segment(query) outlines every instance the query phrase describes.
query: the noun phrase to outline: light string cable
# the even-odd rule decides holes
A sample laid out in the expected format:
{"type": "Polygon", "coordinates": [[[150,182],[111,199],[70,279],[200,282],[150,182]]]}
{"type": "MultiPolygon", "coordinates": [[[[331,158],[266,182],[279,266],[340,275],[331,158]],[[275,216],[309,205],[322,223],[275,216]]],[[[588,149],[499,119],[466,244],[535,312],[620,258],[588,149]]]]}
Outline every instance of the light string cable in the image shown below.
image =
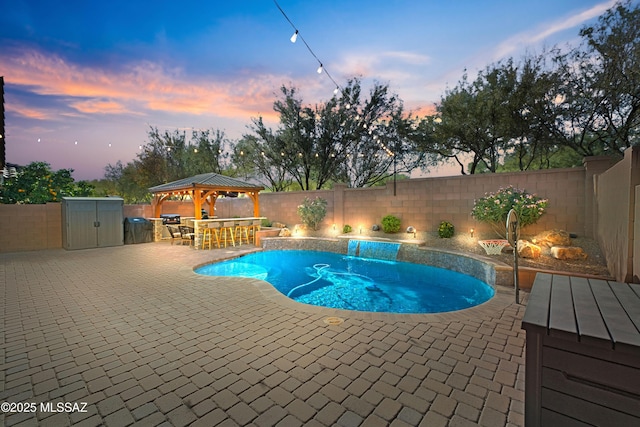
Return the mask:
{"type": "Polygon", "coordinates": [[[276,0],[274,0],[275,5],[280,11],[286,20],[288,21],[295,31],[294,35],[291,38],[292,43],[295,43],[296,39],[300,38],[308,50],[314,58],[318,61],[319,65],[317,72],[321,73],[324,71],[328,78],[332,81],[335,86],[334,94],[341,90],[340,86],[334,79],[323,64],[300,33],[298,29],[295,25],[280,6],[276,0]]]}

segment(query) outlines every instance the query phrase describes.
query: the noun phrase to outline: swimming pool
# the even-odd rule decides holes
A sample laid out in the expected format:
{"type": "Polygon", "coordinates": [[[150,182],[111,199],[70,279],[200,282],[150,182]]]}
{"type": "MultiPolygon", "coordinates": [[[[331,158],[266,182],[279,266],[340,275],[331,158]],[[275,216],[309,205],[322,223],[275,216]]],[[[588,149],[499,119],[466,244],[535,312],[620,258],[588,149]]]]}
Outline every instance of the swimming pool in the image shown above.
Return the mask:
{"type": "Polygon", "coordinates": [[[365,258],[329,252],[302,250],[273,250],[254,253],[230,260],[203,266],[194,271],[199,274],[214,276],[234,276],[260,279],[268,282],[281,293],[298,302],[332,308],[373,312],[400,313],[437,313],[454,311],[472,307],[490,300],[496,293],[491,286],[471,276],[448,270],[425,265],[394,261],[365,258]]]}

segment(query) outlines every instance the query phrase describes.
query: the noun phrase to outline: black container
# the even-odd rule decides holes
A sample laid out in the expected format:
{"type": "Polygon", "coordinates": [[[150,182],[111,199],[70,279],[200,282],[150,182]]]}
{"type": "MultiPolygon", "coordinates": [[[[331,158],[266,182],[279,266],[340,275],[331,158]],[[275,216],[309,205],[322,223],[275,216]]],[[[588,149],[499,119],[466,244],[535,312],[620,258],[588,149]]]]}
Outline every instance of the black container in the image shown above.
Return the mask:
{"type": "Polygon", "coordinates": [[[153,226],[152,222],[144,218],[134,217],[126,217],[124,220],[124,244],[148,243],[153,241],[153,226]]]}

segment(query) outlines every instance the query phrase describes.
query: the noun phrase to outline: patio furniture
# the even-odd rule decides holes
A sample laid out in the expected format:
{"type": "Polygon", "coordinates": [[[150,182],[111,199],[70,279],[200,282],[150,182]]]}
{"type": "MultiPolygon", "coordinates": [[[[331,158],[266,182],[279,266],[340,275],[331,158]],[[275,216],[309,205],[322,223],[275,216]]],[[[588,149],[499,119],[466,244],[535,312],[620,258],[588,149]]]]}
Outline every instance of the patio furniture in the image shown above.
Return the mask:
{"type": "Polygon", "coordinates": [[[177,227],[166,225],[167,229],[171,237],[171,242],[172,246],[175,241],[181,240],[181,234],[178,228],[177,227]]]}
{"type": "Polygon", "coordinates": [[[222,247],[221,246],[220,237],[220,225],[216,223],[210,223],[203,229],[202,240],[202,249],[205,249],[205,246],[208,245],[208,249],[212,249],[214,238],[218,248],[222,247]]]}
{"type": "Polygon", "coordinates": [[[253,220],[249,230],[250,237],[253,244],[257,244],[256,243],[257,232],[260,230],[262,221],[258,219],[259,220],[253,220]]]}
{"type": "Polygon", "coordinates": [[[239,245],[242,245],[243,239],[249,245],[249,228],[253,222],[244,220],[246,221],[240,221],[235,224],[234,233],[236,241],[238,241],[239,245]]]}
{"type": "Polygon", "coordinates": [[[235,248],[235,240],[234,236],[235,230],[235,221],[227,221],[223,222],[220,231],[220,241],[224,244],[225,248],[230,241],[235,248]]]}
{"type": "Polygon", "coordinates": [[[525,423],[526,427],[539,426],[599,425],[623,426],[640,425],[640,406],[638,402],[640,391],[640,285],[563,275],[538,273],[534,282],[521,327],[526,330],[525,423]]]}
{"type": "Polygon", "coordinates": [[[179,229],[181,237],[181,244],[185,244],[186,243],[190,245],[193,245],[195,234],[193,228],[192,228],[185,226],[179,226],[179,229]]]}

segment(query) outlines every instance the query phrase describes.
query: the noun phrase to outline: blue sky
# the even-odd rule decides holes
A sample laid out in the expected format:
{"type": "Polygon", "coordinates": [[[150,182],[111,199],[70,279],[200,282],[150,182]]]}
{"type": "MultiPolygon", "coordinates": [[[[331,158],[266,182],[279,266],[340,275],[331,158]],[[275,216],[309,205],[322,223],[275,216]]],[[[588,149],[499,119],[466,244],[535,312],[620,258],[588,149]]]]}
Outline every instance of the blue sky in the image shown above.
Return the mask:
{"type": "MultiPolygon", "coordinates": [[[[278,121],[271,108],[282,85],[298,87],[306,104],[322,103],[333,95],[334,84],[325,73],[317,74],[318,63],[300,40],[294,44],[288,40],[295,30],[271,0],[229,1],[67,1],[63,2],[0,0],[0,74],[5,78],[5,110],[7,162],[22,164],[40,160],[50,163],[54,169],[72,168],[76,179],[103,178],[105,165],[131,161],[145,142],[150,125],[162,130],[221,129],[231,140],[240,138],[253,118],[261,116],[274,128],[278,121]]],[[[486,0],[433,1],[429,0],[310,1],[278,0],[279,4],[339,86],[354,76],[361,77],[366,88],[374,81],[385,83],[404,101],[405,108],[420,114],[430,112],[448,87],[455,86],[467,68],[470,77],[493,62],[510,57],[519,58],[526,52],[540,53],[544,47],[578,45],[580,27],[591,24],[616,2],[609,0],[486,0]]]]}

